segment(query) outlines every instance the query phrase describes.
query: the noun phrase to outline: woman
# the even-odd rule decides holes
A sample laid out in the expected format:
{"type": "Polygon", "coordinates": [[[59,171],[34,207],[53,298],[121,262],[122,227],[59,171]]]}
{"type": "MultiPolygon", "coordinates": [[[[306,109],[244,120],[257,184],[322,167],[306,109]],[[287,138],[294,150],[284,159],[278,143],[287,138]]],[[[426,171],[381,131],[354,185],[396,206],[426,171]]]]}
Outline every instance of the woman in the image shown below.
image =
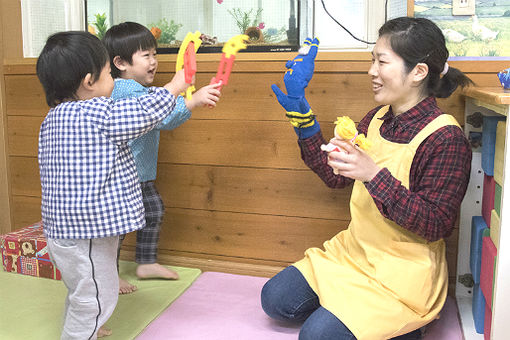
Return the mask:
{"type": "Polygon", "coordinates": [[[348,228],[324,243],[324,250],[313,248],[306,250],[304,258],[281,272],[266,283],[261,294],[263,310],[274,319],[303,322],[299,339],[421,339],[420,328],[436,318],[446,299],[448,282],[444,238],[451,234],[469,179],[471,159],[471,150],[462,130],[453,117],[442,113],[434,99],[448,97],[459,85],[463,87],[472,82],[464,75],[447,64],[448,53],[442,31],[428,19],[403,17],[388,21],[379,29],[379,37],[373,51],[372,65],[369,71],[375,101],[382,105],[370,111],[361,121],[357,129],[372,141],[372,147],[366,152],[346,141],[331,140],[342,152],[321,153],[320,146],[325,143],[319,127],[304,98],[297,98],[290,93],[295,83],[286,75],[287,96],[273,86],[279,102],[285,107],[298,135],[303,161],[331,188],[342,188],[354,182],[350,206],[352,220],[348,228]]]}

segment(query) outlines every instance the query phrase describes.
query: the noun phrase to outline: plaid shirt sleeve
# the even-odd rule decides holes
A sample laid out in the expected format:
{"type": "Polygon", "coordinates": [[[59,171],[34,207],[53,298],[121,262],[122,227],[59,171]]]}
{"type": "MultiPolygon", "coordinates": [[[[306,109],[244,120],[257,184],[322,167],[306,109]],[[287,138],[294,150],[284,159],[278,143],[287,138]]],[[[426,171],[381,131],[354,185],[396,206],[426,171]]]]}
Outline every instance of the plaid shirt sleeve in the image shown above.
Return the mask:
{"type": "Polygon", "coordinates": [[[384,167],[372,180],[365,185],[382,215],[408,230],[415,233],[431,242],[451,235],[460,205],[466,191],[469,180],[472,154],[470,146],[463,133],[458,127],[448,126],[442,128],[429,137],[418,149],[411,168],[409,191],[384,167]]]}
{"type": "Polygon", "coordinates": [[[104,96],[90,100],[81,102],[81,106],[83,111],[88,113],[88,118],[114,143],[118,145],[129,141],[142,135],[153,128],[166,116],[172,111],[175,105],[175,97],[169,93],[165,88],[149,88],[148,94],[134,98],[128,98],[116,101],[112,99],[105,100],[104,96]]]}
{"type": "MultiPolygon", "coordinates": [[[[355,182],[352,179],[334,174],[332,168],[327,164],[328,158],[328,154],[320,149],[321,144],[327,144],[321,132],[319,132],[314,135],[305,139],[299,139],[298,141],[301,151],[301,157],[306,165],[321,178],[326,185],[331,188],[343,188],[355,182]]],[[[370,121],[380,107],[378,107],[370,111],[360,122],[357,128],[359,132],[366,134],[370,121]]]]}
{"type": "MultiPolygon", "coordinates": [[[[364,183],[382,215],[408,230],[417,234],[430,242],[449,236],[453,230],[461,202],[467,189],[471,168],[471,161],[472,155],[470,146],[461,129],[453,126],[447,126],[437,131],[424,141],[417,151],[411,167],[410,180],[410,188],[406,189],[386,168],[382,169],[370,182],[364,183]]],[[[326,143],[321,133],[317,133],[313,137],[298,141],[301,151],[301,156],[307,166],[319,176],[328,187],[335,188],[342,188],[352,183],[352,179],[335,175],[327,163],[327,153],[320,151],[320,145],[326,143]]],[[[358,132],[365,133],[374,114],[378,111],[379,107],[369,112],[358,124],[358,132]]]]}
{"type": "Polygon", "coordinates": [[[333,188],[343,188],[353,183],[352,179],[334,174],[332,168],[327,164],[328,156],[327,152],[322,151],[319,147],[323,144],[327,144],[324,139],[321,132],[319,132],[314,135],[305,139],[299,139],[298,141],[301,151],[301,156],[304,162],[313,172],[317,174],[328,187],[333,188]]]}

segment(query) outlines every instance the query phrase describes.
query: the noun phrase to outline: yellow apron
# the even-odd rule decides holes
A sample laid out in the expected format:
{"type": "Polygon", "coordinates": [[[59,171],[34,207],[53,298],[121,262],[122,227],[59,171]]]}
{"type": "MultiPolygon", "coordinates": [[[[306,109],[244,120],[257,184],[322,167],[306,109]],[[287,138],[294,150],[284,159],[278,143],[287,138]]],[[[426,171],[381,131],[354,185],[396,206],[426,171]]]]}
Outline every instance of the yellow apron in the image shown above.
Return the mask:
{"type": "MultiPolygon", "coordinates": [[[[387,339],[410,332],[423,326],[435,318],[441,309],[447,296],[448,275],[445,254],[445,244],[443,239],[431,243],[382,216],[362,182],[355,181],[350,202],[350,208],[352,219],[348,228],[324,243],[325,252],[318,248],[311,248],[306,251],[303,259],[294,264],[298,268],[319,298],[321,305],[340,319],[359,340],[372,339],[387,339]]],[[[379,131],[383,121],[377,118],[383,117],[389,106],[380,109],[370,123],[367,135],[373,143],[368,153],[379,166],[388,168],[392,175],[401,181],[403,186],[409,189],[409,177],[411,165],[417,149],[426,138],[445,125],[459,125],[452,116],[444,114],[440,115],[415,136],[409,144],[399,144],[388,141],[381,137],[379,131]]]]}

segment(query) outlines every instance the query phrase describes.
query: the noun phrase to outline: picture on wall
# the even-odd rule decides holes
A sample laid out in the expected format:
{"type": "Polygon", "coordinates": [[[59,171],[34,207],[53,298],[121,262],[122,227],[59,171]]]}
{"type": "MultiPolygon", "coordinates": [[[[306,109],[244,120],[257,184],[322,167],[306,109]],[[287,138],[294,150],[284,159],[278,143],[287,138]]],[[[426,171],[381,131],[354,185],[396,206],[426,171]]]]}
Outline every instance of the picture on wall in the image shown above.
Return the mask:
{"type": "Polygon", "coordinates": [[[479,0],[475,1],[474,15],[453,15],[452,0],[415,0],[414,13],[415,17],[422,17],[434,21],[442,30],[446,40],[451,59],[510,59],[510,0],[479,0]]]}

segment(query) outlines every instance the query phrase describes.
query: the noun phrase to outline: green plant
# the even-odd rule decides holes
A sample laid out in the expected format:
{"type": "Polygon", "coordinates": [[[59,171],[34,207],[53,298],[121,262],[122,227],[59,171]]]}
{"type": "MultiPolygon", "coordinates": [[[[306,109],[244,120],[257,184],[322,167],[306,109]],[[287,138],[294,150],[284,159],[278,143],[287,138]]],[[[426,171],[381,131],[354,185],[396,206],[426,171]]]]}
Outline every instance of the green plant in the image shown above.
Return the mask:
{"type": "Polygon", "coordinates": [[[263,31],[264,33],[264,38],[265,42],[271,43],[283,41],[283,40],[287,39],[286,33],[287,29],[283,27],[279,29],[279,30],[275,28],[270,28],[263,31]]]}
{"type": "Polygon", "coordinates": [[[183,25],[175,23],[172,19],[169,23],[165,18],[159,20],[156,24],[150,24],[149,27],[156,27],[160,29],[161,31],[161,35],[159,39],[158,40],[159,43],[170,44],[174,42],[176,38],[177,33],[183,25]]]}
{"type": "Polygon", "coordinates": [[[96,27],[97,31],[96,32],[96,36],[100,39],[102,39],[108,28],[106,21],[107,19],[106,13],[102,13],[104,14],[95,14],[95,22],[91,23],[96,27]]]}
{"type": "Polygon", "coordinates": [[[260,17],[260,15],[263,9],[259,8],[255,14],[255,15],[252,19],[252,13],[254,9],[250,9],[248,12],[243,11],[239,8],[235,8],[227,10],[230,15],[234,18],[239,29],[241,34],[244,34],[247,28],[251,26],[257,26],[257,21],[260,17]]]}

